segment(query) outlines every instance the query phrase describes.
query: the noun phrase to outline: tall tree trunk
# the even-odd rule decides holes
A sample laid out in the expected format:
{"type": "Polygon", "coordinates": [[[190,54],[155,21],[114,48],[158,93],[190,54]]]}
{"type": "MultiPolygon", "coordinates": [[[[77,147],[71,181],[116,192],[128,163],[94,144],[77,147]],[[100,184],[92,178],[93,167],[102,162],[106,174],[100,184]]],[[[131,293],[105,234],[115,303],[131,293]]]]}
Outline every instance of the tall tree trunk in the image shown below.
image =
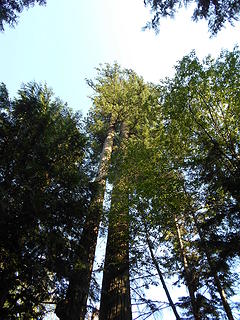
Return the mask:
{"type": "Polygon", "coordinates": [[[195,320],[201,320],[199,312],[199,308],[195,297],[195,291],[194,280],[192,277],[192,273],[189,267],[189,264],[186,252],[183,244],[180,227],[177,220],[176,216],[174,216],[174,220],[177,233],[177,236],[179,244],[181,256],[183,262],[184,270],[184,278],[185,276],[186,285],[188,289],[191,303],[192,311],[195,320]]]}
{"type": "Polygon", "coordinates": [[[112,194],[111,207],[109,215],[109,220],[108,235],[106,251],[102,285],[100,309],[99,320],[132,320],[130,293],[129,268],[129,239],[128,204],[126,200],[128,200],[128,194],[124,193],[124,192],[119,184],[124,183],[124,179],[121,179],[118,185],[114,185],[112,194]]]}
{"type": "Polygon", "coordinates": [[[115,132],[115,118],[112,117],[109,126],[107,135],[102,150],[98,172],[96,179],[97,185],[97,189],[93,197],[87,217],[84,226],[83,231],[78,248],[78,254],[79,258],[71,275],[69,281],[69,285],[67,291],[65,300],[60,301],[57,305],[55,312],[60,320],[84,320],[85,316],[88,296],[93,265],[98,234],[99,226],[102,214],[103,201],[106,182],[106,177],[111,157],[115,132]]]}
{"type": "Polygon", "coordinates": [[[230,307],[223,287],[222,286],[216,270],[212,261],[211,254],[209,250],[203,233],[200,227],[195,214],[191,209],[191,213],[196,227],[199,235],[199,237],[203,246],[204,252],[206,256],[210,269],[212,275],[214,279],[214,282],[221,299],[224,309],[228,319],[230,320],[234,320],[234,318],[230,307]]]}
{"type": "MultiPolygon", "coordinates": [[[[104,269],[101,296],[99,320],[132,320],[129,273],[129,225],[128,202],[128,194],[126,190],[126,181],[125,177],[120,177],[115,183],[113,187],[111,202],[111,207],[109,215],[109,221],[107,245],[106,249],[104,269]]],[[[123,151],[124,149],[124,143],[128,137],[128,129],[124,121],[121,126],[121,145],[123,151]]]]}
{"type": "Polygon", "coordinates": [[[175,305],[172,299],[169,291],[165,282],[163,275],[161,271],[158,263],[153,251],[153,246],[151,241],[149,237],[149,233],[147,227],[146,222],[144,217],[142,217],[143,221],[146,239],[146,240],[152,261],[156,269],[160,280],[166,295],[169,302],[170,307],[171,307],[174,314],[176,318],[176,320],[181,320],[181,319],[178,313],[175,305]]]}

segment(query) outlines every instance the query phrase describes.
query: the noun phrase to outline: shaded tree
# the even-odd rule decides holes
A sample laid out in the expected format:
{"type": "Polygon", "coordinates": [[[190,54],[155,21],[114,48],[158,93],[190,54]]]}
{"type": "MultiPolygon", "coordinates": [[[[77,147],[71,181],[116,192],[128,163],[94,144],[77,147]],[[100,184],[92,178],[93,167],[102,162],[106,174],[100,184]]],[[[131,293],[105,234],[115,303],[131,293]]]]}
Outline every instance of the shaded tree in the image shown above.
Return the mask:
{"type": "Polygon", "coordinates": [[[99,226],[101,220],[103,208],[102,209],[106,182],[106,176],[107,174],[113,146],[113,140],[115,133],[115,122],[114,118],[111,118],[102,151],[97,175],[95,181],[94,192],[91,200],[91,204],[87,213],[86,220],[84,224],[83,229],[79,242],[79,247],[77,251],[78,258],[78,262],[72,271],[69,278],[69,283],[66,294],[66,297],[58,302],[56,309],[57,316],[61,319],[84,319],[87,309],[87,300],[89,293],[90,283],[94,260],[98,234],[99,226]]]}
{"type": "Polygon", "coordinates": [[[1,150],[0,187],[1,196],[0,235],[1,248],[0,255],[0,276],[1,280],[0,293],[0,314],[3,319],[36,318],[41,319],[45,313],[45,302],[56,302],[65,290],[65,281],[76,260],[76,250],[81,232],[89,197],[88,179],[83,167],[86,139],[81,129],[80,119],[78,115],[71,113],[59,99],[54,99],[51,91],[44,86],[33,83],[24,86],[19,92],[19,97],[12,101],[8,97],[6,87],[1,85],[1,133],[0,146],[1,150]]]}

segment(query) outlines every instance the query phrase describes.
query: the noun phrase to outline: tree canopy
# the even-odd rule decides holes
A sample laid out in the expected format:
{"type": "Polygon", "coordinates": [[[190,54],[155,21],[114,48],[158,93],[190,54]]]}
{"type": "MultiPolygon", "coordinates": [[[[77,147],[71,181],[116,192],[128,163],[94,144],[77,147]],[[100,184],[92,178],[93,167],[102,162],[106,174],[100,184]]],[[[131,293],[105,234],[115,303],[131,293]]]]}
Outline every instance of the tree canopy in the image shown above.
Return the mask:
{"type": "Polygon", "coordinates": [[[1,282],[0,291],[1,313],[6,318],[41,318],[46,314],[45,303],[57,304],[56,313],[61,320],[84,320],[87,311],[92,310],[94,315],[99,308],[98,298],[101,294],[100,317],[115,320],[121,315],[125,319],[133,318],[143,319],[167,307],[171,308],[176,319],[200,320],[223,319],[232,320],[239,316],[239,306],[233,299],[239,292],[239,214],[239,122],[240,52],[236,47],[232,52],[222,51],[217,59],[207,57],[201,62],[193,51],[182,59],[175,67],[175,75],[162,81],[157,85],[147,83],[132,70],[122,69],[118,64],[99,66],[97,78],[87,81],[93,90],[92,100],[93,105],[84,124],[78,114],[73,113],[58,99],[53,99],[51,91],[45,87],[34,83],[23,86],[15,100],[9,100],[6,88],[2,83],[0,92],[1,126],[0,208],[1,212],[0,226],[1,256],[0,270],[1,282]],[[105,262],[93,273],[93,264],[99,228],[108,233],[105,262]],[[164,290],[154,302],[148,295],[148,289],[155,286],[164,290]],[[90,279],[103,270],[103,281],[101,292],[95,281],[91,287],[90,279]],[[172,295],[168,283],[175,287],[179,286],[186,289],[180,296],[172,295]],[[104,198],[108,192],[110,200],[103,211],[104,198]],[[90,306],[87,301],[88,296],[92,298],[90,306]]]}
{"type": "Polygon", "coordinates": [[[228,0],[224,1],[212,0],[200,0],[196,1],[188,0],[184,1],[180,0],[168,1],[170,0],[144,0],[145,5],[149,5],[152,11],[153,15],[151,22],[146,25],[158,31],[160,27],[160,22],[162,17],[174,17],[178,10],[182,7],[188,7],[194,3],[195,5],[193,13],[192,18],[195,22],[201,19],[204,19],[208,21],[208,27],[211,35],[216,35],[224,26],[228,22],[232,24],[234,21],[239,20],[240,16],[240,4],[238,0],[228,0]]]}
{"type": "MultiPolygon", "coordinates": [[[[228,21],[231,25],[240,18],[240,5],[238,0],[227,0],[223,1],[213,0],[199,0],[195,2],[192,0],[185,0],[187,1],[177,0],[172,1],[166,0],[144,0],[144,4],[150,7],[153,15],[152,20],[146,24],[146,28],[153,28],[157,33],[160,29],[160,24],[161,18],[169,16],[173,18],[181,7],[188,7],[194,3],[195,5],[193,12],[192,19],[196,21],[203,19],[207,20],[209,29],[211,35],[216,35],[225,25],[228,21]]],[[[33,6],[37,3],[40,5],[46,5],[46,0],[1,0],[0,7],[0,31],[4,31],[5,25],[15,26],[18,21],[19,15],[24,9],[33,6]]]]}
{"type": "Polygon", "coordinates": [[[86,139],[81,130],[80,117],[71,113],[59,99],[53,99],[52,92],[45,86],[31,83],[22,87],[17,98],[12,101],[8,97],[6,88],[2,83],[0,105],[1,136],[0,143],[1,155],[0,178],[1,205],[0,224],[1,259],[0,266],[1,288],[1,300],[0,309],[1,319],[37,318],[41,319],[45,312],[46,303],[58,300],[64,290],[64,283],[76,260],[76,250],[81,229],[88,203],[88,179],[83,167],[86,139]]]}
{"type": "Polygon", "coordinates": [[[45,5],[46,4],[46,0],[10,0],[12,1],[6,0],[1,0],[0,5],[0,31],[4,31],[5,25],[6,24],[11,26],[15,26],[17,24],[19,15],[24,9],[24,8],[28,8],[35,5],[35,3],[37,3],[41,5],[45,5]]]}

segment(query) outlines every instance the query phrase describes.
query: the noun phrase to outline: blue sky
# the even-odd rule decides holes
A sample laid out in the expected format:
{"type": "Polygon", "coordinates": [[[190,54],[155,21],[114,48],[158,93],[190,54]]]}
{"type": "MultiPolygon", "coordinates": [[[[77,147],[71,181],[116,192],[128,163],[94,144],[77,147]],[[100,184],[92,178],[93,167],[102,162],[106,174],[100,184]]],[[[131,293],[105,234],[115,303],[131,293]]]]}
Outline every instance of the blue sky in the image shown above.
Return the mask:
{"type": "Polygon", "coordinates": [[[15,95],[21,84],[32,80],[45,81],[61,99],[67,102],[71,108],[86,112],[91,103],[87,96],[91,93],[85,82],[85,78],[94,77],[96,67],[101,63],[117,61],[122,67],[132,68],[148,81],[156,82],[165,76],[173,74],[173,65],[184,55],[195,49],[201,58],[208,54],[217,55],[222,48],[232,49],[235,44],[239,44],[240,24],[236,24],[235,29],[229,26],[213,39],[209,39],[206,22],[193,23],[190,19],[191,15],[190,11],[182,10],[175,19],[166,19],[162,21],[160,35],[155,35],[153,31],[141,31],[149,17],[149,10],[144,7],[143,0],[90,0],[86,1],[74,0],[47,0],[47,7],[36,6],[24,11],[20,16],[19,24],[14,29],[6,27],[6,31],[0,34],[0,80],[6,83],[11,96],[15,95]]]}
{"type": "Polygon", "coordinates": [[[144,7],[142,0],[47,0],[47,7],[36,6],[23,12],[20,16],[19,24],[14,29],[6,27],[5,33],[0,33],[0,80],[6,84],[11,96],[15,95],[21,84],[34,80],[45,82],[53,89],[54,93],[75,110],[81,110],[86,113],[91,103],[87,97],[91,92],[85,82],[85,78],[93,78],[95,74],[94,68],[101,63],[117,61],[122,67],[132,68],[146,80],[156,82],[164,77],[174,75],[173,65],[194,48],[200,58],[210,54],[217,57],[221,49],[232,49],[234,45],[240,44],[240,23],[236,23],[235,27],[228,26],[219,33],[215,38],[211,39],[207,29],[207,23],[203,21],[196,23],[191,22],[191,10],[182,9],[175,19],[164,19],[161,24],[160,34],[155,35],[153,31],[141,31],[143,27],[149,18],[149,10],[144,7]]]}

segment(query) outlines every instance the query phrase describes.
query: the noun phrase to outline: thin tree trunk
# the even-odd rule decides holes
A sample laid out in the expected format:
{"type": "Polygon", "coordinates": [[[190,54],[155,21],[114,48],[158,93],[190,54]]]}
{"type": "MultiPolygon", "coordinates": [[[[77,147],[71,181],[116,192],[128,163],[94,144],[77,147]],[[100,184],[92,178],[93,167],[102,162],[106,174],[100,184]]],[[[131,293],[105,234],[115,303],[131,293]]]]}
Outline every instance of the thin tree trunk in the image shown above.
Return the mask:
{"type": "MultiPolygon", "coordinates": [[[[129,225],[128,202],[128,194],[125,189],[126,183],[126,179],[122,177],[114,184],[111,201],[111,207],[109,215],[109,221],[107,245],[106,250],[103,277],[101,296],[99,320],[132,320],[129,273],[129,225]]],[[[124,121],[121,126],[121,145],[123,151],[124,149],[124,143],[128,137],[128,129],[124,121]]]]}
{"type": "Polygon", "coordinates": [[[194,279],[192,279],[192,274],[189,268],[189,265],[187,257],[183,243],[182,239],[181,232],[176,216],[174,216],[174,220],[176,228],[178,241],[179,243],[182,260],[183,262],[185,279],[187,288],[188,288],[191,304],[193,315],[195,320],[201,320],[198,307],[195,296],[194,279]]]}
{"type": "Polygon", "coordinates": [[[198,232],[201,242],[203,246],[204,250],[210,269],[212,276],[213,276],[216,287],[221,298],[222,303],[228,319],[230,320],[234,320],[234,319],[230,306],[229,306],[225,292],[222,286],[219,278],[214,266],[212,262],[211,255],[208,249],[204,236],[200,227],[199,226],[195,213],[191,210],[192,216],[198,232]]]}
{"type": "Polygon", "coordinates": [[[69,285],[67,290],[66,299],[59,302],[57,305],[55,313],[56,313],[60,320],[84,320],[85,316],[88,296],[93,265],[98,234],[99,226],[102,214],[103,201],[106,181],[106,177],[111,157],[115,132],[115,120],[112,116],[109,126],[108,132],[102,150],[98,172],[96,179],[97,185],[97,189],[91,203],[88,215],[87,215],[82,235],[79,242],[78,251],[79,259],[76,264],[75,268],[69,279],[69,285]]]}
{"type": "Polygon", "coordinates": [[[146,238],[146,240],[151,257],[153,263],[156,269],[160,280],[166,295],[169,302],[170,307],[171,307],[174,314],[176,318],[176,320],[181,320],[181,319],[178,313],[175,305],[172,299],[169,291],[166,284],[163,276],[156,258],[153,251],[152,247],[153,247],[150,239],[149,236],[147,228],[146,223],[143,216],[143,221],[146,238]]]}

